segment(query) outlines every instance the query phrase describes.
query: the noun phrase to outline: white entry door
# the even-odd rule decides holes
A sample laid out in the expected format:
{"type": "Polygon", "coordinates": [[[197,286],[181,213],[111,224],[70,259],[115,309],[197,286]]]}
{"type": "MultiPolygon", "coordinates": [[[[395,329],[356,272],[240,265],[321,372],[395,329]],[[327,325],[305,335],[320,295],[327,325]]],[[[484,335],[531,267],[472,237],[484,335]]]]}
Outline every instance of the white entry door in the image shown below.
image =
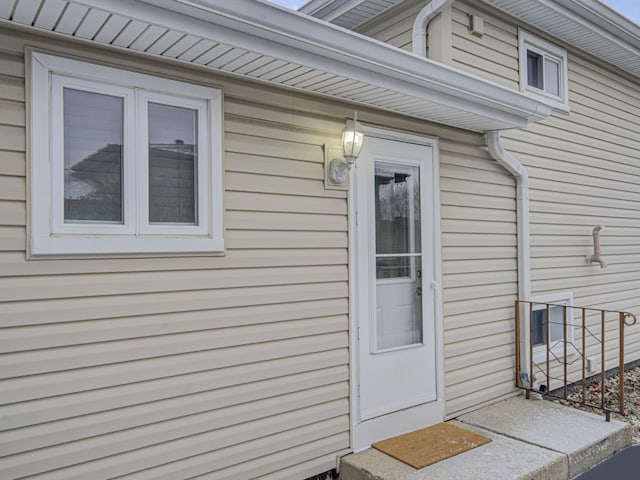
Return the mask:
{"type": "Polygon", "coordinates": [[[354,449],[366,448],[371,442],[443,421],[443,406],[438,396],[437,313],[436,297],[438,274],[436,260],[438,214],[433,146],[388,139],[367,135],[364,149],[357,163],[354,186],[356,218],[354,249],[356,262],[357,402],[354,430],[354,449]]]}

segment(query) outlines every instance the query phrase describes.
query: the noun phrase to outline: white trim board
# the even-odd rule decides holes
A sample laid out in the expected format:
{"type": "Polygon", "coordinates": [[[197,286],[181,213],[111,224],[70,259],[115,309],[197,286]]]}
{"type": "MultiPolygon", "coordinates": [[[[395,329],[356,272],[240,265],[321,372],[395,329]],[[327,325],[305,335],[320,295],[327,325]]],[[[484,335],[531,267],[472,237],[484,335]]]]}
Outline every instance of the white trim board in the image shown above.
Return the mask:
{"type": "Polygon", "coordinates": [[[424,284],[423,288],[433,288],[433,306],[435,345],[436,399],[429,403],[415,406],[377,418],[375,422],[360,422],[359,405],[358,363],[359,359],[357,311],[359,298],[357,280],[359,276],[357,262],[356,227],[358,222],[354,195],[356,195],[356,175],[350,175],[349,202],[349,222],[350,332],[350,340],[351,350],[350,354],[351,414],[351,445],[355,452],[368,447],[372,441],[380,440],[391,431],[403,433],[415,428],[415,420],[417,416],[424,426],[443,421],[445,417],[444,376],[444,336],[441,284],[442,286],[442,272],[439,183],[439,150],[437,138],[384,129],[360,124],[366,138],[374,137],[432,147],[432,184],[428,186],[432,191],[432,205],[425,205],[431,210],[423,212],[423,218],[430,218],[428,228],[432,229],[433,281],[431,285],[424,284]]]}

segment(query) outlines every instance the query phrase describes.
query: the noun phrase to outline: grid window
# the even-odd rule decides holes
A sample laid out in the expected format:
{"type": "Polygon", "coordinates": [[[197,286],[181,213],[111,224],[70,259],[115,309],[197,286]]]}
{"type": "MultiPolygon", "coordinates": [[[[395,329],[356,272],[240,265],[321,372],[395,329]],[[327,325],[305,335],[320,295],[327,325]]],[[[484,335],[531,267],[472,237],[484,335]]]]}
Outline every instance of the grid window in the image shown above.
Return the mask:
{"type": "Polygon", "coordinates": [[[520,87],[523,92],[555,107],[568,110],[567,54],[565,50],[526,32],[520,30],[520,87]]]}
{"type": "Polygon", "coordinates": [[[32,56],[32,110],[33,128],[31,150],[33,188],[31,197],[32,221],[31,254],[36,255],[65,254],[172,252],[219,252],[223,250],[222,226],[221,95],[220,90],[34,52],[32,56]]]}

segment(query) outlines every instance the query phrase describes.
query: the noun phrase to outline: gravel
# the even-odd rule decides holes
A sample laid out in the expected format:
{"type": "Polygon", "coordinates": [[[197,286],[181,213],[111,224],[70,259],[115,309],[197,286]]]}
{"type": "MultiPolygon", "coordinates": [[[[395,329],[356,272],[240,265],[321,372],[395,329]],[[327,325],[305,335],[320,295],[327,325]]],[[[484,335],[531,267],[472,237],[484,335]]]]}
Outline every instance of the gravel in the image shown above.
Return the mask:
{"type": "MultiPolygon", "coordinates": [[[[633,442],[636,444],[640,443],[640,366],[625,371],[625,415],[622,416],[618,414],[612,413],[612,418],[629,423],[633,430],[633,442]]],[[[605,405],[609,406],[613,409],[619,409],[619,375],[616,374],[605,380],[605,405]]],[[[601,400],[601,391],[600,378],[588,382],[586,392],[586,402],[589,403],[599,405],[601,400]]],[[[555,400],[559,403],[583,410],[604,415],[602,410],[582,406],[563,400],[555,400]]],[[[573,385],[571,389],[575,391],[569,394],[569,398],[576,400],[581,400],[581,391],[580,386],[573,385]]]]}

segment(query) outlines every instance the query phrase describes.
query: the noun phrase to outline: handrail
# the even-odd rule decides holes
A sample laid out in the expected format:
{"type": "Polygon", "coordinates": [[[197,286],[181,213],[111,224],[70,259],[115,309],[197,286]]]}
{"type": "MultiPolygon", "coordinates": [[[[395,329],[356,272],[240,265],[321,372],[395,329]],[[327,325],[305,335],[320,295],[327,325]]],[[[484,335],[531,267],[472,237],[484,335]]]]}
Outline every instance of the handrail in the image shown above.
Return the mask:
{"type": "Polygon", "coordinates": [[[516,386],[525,390],[527,400],[533,392],[547,398],[555,398],[602,410],[609,422],[611,412],[624,415],[624,374],[625,370],[624,353],[624,329],[637,324],[637,317],[630,312],[586,307],[578,307],[554,303],[515,300],[516,367],[516,386]],[[605,398],[607,327],[611,330],[613,323],[611,319],[613,314],[617,320],[618,342],[619,402],[616,408],[606,402],[605,398]],[[599,345],[600,365],[599,380],[601,382],[600,405],[595,405],[586,401],[587,369],[587,358],[594,355],[588,355],[587,337],[591,337],[599,345]],[[529,372],[522,373],[520,364],[521,354],[520,340],[521,336],[520,317],[528,309],[529,345],[529,372]],[[534,310],[546,310],[546,317],[542,326],[547,337],[544,342],[534,345],[534,310]],[[574,311],[581,312],[580,319],[581,343],[580,349],[570,340],[568,334],[570,328],[576,328],[574,311]],[[569,380],[577,375],[576,370],[570,373],[569,369],[577,360],[569,361],[569,347],[573,353],[581,357],[581,378],[578,382],[569,380]],[[569,398],[569,384],[581,383],[581,400],[569,398]],[[562,325],[562,339],[553,340],[551,336],[551,324],[562,325]],[[562,308],[562,322],[552,321],[551,311],[553,307],[562,308]],[[545,349],[544,361],[535,361],[534,350],[545,349]],[[562,378],[552,375],[552,361],[555,368],[562,368],[562,378]],[[536,389],[534,372],[540,374],[544,379],[536,389]],[[587,318],[589,314],[596,314],[597,320],[588,325],[587,318]],[[563,385],[552,388],[552,380],[561,380],[563,385]],[[556,346],[562,344],[562,353],[559,357],[556,346]],[[600,337],[593,332],[599,328],[600,337]],[[529,307],[521,312],[521,306],[529,307]]]}

